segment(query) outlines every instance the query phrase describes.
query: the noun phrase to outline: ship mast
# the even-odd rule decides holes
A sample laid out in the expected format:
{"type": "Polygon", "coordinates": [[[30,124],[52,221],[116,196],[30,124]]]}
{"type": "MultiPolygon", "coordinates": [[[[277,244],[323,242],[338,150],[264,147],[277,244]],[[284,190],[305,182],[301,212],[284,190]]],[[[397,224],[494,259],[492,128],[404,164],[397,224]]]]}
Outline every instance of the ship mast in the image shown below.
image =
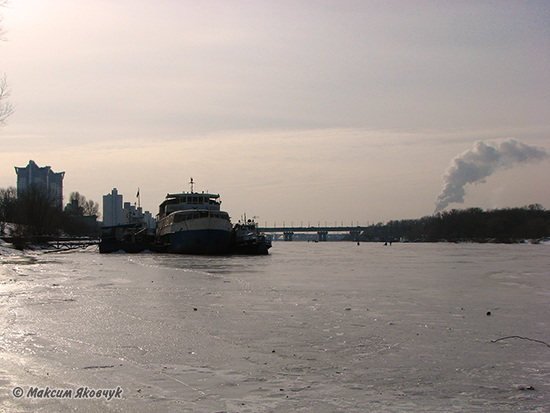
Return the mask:
{"type": "Polygon", "coordinates": [[[194,182],[192,176],[190,179],[189,186],[190,184],[190,190],[192,194],[194,191],[194,182]]]}

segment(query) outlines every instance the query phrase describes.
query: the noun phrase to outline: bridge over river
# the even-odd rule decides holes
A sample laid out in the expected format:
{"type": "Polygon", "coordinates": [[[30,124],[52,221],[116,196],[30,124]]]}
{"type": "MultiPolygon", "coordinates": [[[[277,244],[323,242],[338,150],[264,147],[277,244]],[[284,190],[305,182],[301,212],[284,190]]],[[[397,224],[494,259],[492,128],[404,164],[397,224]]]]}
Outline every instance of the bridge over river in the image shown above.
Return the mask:
{"type": "Polygon", "coordinates": [[[319,241],[327,241],[327,235],[330,233],[347,233],[351,236],[351,240],[357,240],[360,234],[367,229],[367,227],[357,226],[335,226],[313,227],[310,226],[306,227],[301,226],[297,227],[292,226],[290,227],[285,226],[281,227],[264,227],[259,230],[265,233],[282,234],[285,241],[292,241],[294,233],[317,233],[319,241]]]}

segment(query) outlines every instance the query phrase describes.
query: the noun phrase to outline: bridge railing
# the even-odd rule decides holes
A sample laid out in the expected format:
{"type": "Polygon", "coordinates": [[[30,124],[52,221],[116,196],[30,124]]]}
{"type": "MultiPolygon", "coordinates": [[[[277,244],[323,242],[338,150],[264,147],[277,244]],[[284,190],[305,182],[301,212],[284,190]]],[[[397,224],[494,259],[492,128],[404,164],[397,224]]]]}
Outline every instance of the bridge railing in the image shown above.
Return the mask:
{"type": "Polygon", "coordinates": [[[318,237],[318,241],[327,241],[329,233],[345,233],[350,234],[352,240],[357,240],[359,236],[367,227],[354,226],[328,227],[288,227],[269,227],[259,228],[260,232],[276,234],[279,233],[283,235],[284,241],[292,241],[294,233],[317,233],[318,237]]]}
{"type": "Polygon", "coordinates": [[[348,232],[357,231],[361,232],[365,231],[369,227],[357,226],[344,226],[336,227],[338,226],[330,227],[332,226],[314,227],[301,227],[286,226],[282,227],[260,227],[259,230],[263,232],[270,233],[282,233],[291,231],[294,232],[317,232],[321,231],[334,232],[348,232]]]}

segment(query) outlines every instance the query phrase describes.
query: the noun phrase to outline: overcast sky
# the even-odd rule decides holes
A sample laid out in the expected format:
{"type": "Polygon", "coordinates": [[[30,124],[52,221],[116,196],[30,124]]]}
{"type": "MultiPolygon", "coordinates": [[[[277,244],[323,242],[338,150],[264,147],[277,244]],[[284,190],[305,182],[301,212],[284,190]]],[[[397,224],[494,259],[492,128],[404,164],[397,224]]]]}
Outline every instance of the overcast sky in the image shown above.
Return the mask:
{"type": "MultiPolygon", "coordinates": [[[[6,73],[16,111],[0,131],[0,187],[16,186],[15,166],[25,167],[31,158],[40,166],[50,165],[55,172],[65,171],[64,196],[75,190],[101,204],[103,195],[115,187],[133,204],[139,186],[142,206],[155,214],[166,193],[188,190],[190,177],[196,182],[194,190],[220,193],[224,207],[236,221],[241,215],[256,216],[261,224],[360,224],[430,215],[442,187],[445,171],[455,156],[472,148],[475,142],[513,137],[524,144],[550,150],[550,1],[446,1],[256,0],[252,1],[172,0],[13,0],[3,11],[6,42],[0,43],[0,73],[6,73]]],[[[544,160],[497,171],[483,183],[466,186],[465,203],[450,204],[448,208],[504,208],[539,203],[550,209],[550,161],[544,160]]]]}

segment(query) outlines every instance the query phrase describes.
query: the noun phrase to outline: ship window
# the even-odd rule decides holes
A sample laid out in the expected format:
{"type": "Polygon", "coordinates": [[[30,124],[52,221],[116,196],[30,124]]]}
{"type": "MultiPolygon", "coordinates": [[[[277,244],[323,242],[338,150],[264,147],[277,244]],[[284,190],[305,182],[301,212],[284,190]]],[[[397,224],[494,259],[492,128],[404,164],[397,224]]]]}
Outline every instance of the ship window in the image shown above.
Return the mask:
{"type": "Polygon", "coordinates": [[[197,197],[192,197],[192,203],[194,204],[198,203],[197,197]]]}

